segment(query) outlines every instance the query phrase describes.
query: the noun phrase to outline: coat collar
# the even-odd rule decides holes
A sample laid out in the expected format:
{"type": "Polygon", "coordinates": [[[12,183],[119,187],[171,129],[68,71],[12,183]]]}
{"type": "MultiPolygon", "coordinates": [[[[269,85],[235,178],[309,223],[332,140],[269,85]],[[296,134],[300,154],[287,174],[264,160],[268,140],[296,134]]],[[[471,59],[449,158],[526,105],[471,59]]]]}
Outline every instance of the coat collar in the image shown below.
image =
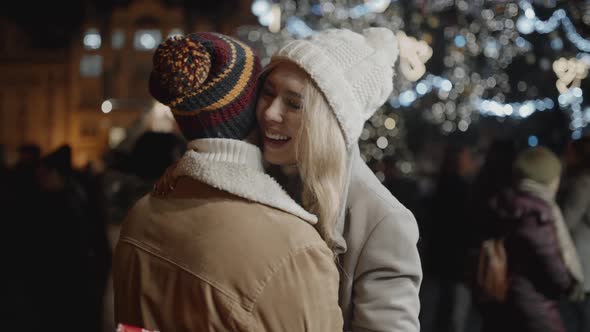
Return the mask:
{"type": "Polygon", "coordinates": [[[275,180],[264,172],[261,153],[258,147],[243,141],[227,139],[201,139],[188,142],[189,149],[179,161],[173,172],[174,177],[186,176],[200,181],[216,188],[246,199],[278,209],[296,216],[312,224],[317,223],[317,217],[304,209],[293,200],[275,180]]]}

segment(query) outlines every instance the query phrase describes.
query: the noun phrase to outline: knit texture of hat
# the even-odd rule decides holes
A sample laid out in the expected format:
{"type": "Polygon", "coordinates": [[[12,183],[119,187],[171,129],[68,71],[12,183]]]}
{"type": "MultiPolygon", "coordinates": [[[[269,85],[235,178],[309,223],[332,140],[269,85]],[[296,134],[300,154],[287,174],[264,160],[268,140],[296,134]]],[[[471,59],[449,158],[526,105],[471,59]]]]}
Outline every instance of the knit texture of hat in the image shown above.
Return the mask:
{"type": "Polygon", "coordinates": [[[241,140],[247,137],[256,124],[255,108],[256,104],[257,81],[261,68],[259,59],[250,47],[239,41],[221,34],[204,32],[171,37],[160,44],[153,57],[153,69],[150,76],[149,87],[150,94],[158,101],[170,107],[180,129],[187,140],[202,138],[229,138],[241,140]]]}
{"type": "Polygon", "coordinates": [[[518,155],[515,164],[516,171],[519,172],[522,177],[544,184],[548,184],[560,177],[562,166],[558,157],[550,150],[544,147],[536,147],[525,150],[518,155]]]}
{"type": "Polygon", "coordinates": [[[285,60],[293,62],[307,72],[323,94],[334,112],[343,132],[344,137],[348,146],[355,144],[360,136],[364,124],[389,97],[393,89],[394,66],[399,54],[397,39],[391,30],[384,28],[368,28],[359,33],[344,29],[331,29],[315,34],[308,38],[289,42],[273,56],[272,61],[285,60]]]}

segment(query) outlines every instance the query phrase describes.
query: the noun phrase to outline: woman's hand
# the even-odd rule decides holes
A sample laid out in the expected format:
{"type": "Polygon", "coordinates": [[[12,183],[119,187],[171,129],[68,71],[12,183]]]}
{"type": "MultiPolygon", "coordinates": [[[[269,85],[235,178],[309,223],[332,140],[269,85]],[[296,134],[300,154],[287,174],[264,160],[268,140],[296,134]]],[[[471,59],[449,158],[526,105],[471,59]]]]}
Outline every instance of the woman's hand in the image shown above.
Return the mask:
{"type": "Polygon", "coordinates": [[[157,180],[153,187],[152,194],[156,196],[164,196],[168,194],[173,191],[176,185],[177,179],[173,174],[175,169],[177,165],[177,161],[170,166],[166,170],[162,176],[157,180]]]}

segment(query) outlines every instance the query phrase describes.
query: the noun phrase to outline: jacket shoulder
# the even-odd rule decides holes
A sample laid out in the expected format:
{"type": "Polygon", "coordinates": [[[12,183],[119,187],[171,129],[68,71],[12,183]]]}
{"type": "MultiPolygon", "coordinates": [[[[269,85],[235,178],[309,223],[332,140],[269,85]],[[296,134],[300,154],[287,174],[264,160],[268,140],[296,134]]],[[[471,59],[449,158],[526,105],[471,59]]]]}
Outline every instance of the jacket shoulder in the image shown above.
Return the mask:
{"type": "Polygon", "coordinates": [[[351,209],[362,207],[372,214],[371,219],[377,222],[384,219],[393,220],[408,220],[415,222],[414,216],[378,179],[370,169],[364,162],[357,163],[351,178],[347,207],[351,209]]]}
{"type": "Polygon", "coordinates": [[[141,227],[141,221],[147,213],[148,211],[150,199],[150,194],[148,193],[135,202],[125,215],[122,224],[121,234],[127,233],[131,229],[135,227],[141,227]]]}
{"type": "Polygon", "coordinates": [[[344,231],[349,253],[358,252],[368,245],[377,243],[384,248],[390,249],[396,243],[402,243],[415,247],[419,237],[418,225],[414,215],[389,192],[380,182],[366,164],[356,165],[355,170],[352,175],[347,202],[347,213],[344,231]]]}
{"type": "MultiPolygon", "coordinates": [[[[155,228],[164,235],[173,233],[175,238],[182,241],[188,241],[198,232],[224,233],[224,237],[228,238],[255,235],[260,231],[269,232],[284,240],[276,244],[284,247],[297,246],[305,246],[311,243],[324,243],[313,226],[299,217],[273,207],[248,200],[198,181],[188,179],[188,182],[184,181],[182,188],[163,198],[149,194],[145,195],[134,204],[127,214],[123,226],[128,230],[122,234],[130,236],[144,236],[143,232],[148,229],[155,228]],[[199,230],[195,232],[187,232],[187,230],[199,230]],[[222,225],[229,228],[216,227],[222,225]]],[[[264,244],[266,240],[248,244],[253,248],[257,244],[264,244]]]]}

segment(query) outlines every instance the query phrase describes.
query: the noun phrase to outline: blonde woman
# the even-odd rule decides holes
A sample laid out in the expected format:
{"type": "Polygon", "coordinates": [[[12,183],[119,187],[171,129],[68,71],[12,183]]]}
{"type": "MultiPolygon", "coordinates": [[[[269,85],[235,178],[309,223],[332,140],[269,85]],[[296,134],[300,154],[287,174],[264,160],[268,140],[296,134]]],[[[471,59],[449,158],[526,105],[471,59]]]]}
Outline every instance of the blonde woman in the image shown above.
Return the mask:
{"type": "Polygon", "coordinates": [[[307,210],[318,216],[319,221],[316,227],[330,247],[336,246],[332,231],[339,215],[343,199],[346,179],[346,167],[347,153],[345,140],[334,114],[318,89],[308,75],[292,62],[286,61],[277,61],[268,66],[259,96],[257,108],[257,115],[263,136],[264,158],[269,164],[279,166],[280,169],[269,170],[307,210]]]}
{"type": "MultiPolygon", "coordinates": [[[[256,113],[262,137],[263,157],[271,166],[268,170],[305,209],[318,216],[317,230],[336,255],[341,274],[339,300],[344,319],[344,331],[419,331],[419,288],[423,277],[417,248],[418,230],[414,216],[390,194],[361,159],[357,143],[365,121],[385,102],[392,91],[393,68],[398,56],[399,49],[396,37],[391,31],[383,28],[370,28],[361,34],[346,30],[328,30],[314,35],[309,39],[292,41],[280,49],[263,73],[256,113]]],[[[168,191],[172,172],[168,172],[166,177],[158,184],[157,191],[168,191]]]]}
{"type": "Polygon", "coordinates": [[[399,54],[397,40],[391,31],[381,28],[370,28],[360,34],[345,30],[329,30],[316,34],[309,39],[292,41],[279,50],[265,71],[257,107],[258,122],[264,137],[262,146],[264,159],[269,163],[280,167],[291,180],[284,183],[305,208],[319,217],[317,229],[338,256],[341,269],[340,292],[339,302],[344,316],[344,329],[354,331],[419,331],[419,303],[418,294],[422,276],[421,265],[417,249],[418,229],[413,215],[386,190],[360,157],[357,142],[365,121],[385,102],[392,91],[393,67],[399,54]],[[293,177],[299,181],[301,187],[291,185],[293,177]]]}

